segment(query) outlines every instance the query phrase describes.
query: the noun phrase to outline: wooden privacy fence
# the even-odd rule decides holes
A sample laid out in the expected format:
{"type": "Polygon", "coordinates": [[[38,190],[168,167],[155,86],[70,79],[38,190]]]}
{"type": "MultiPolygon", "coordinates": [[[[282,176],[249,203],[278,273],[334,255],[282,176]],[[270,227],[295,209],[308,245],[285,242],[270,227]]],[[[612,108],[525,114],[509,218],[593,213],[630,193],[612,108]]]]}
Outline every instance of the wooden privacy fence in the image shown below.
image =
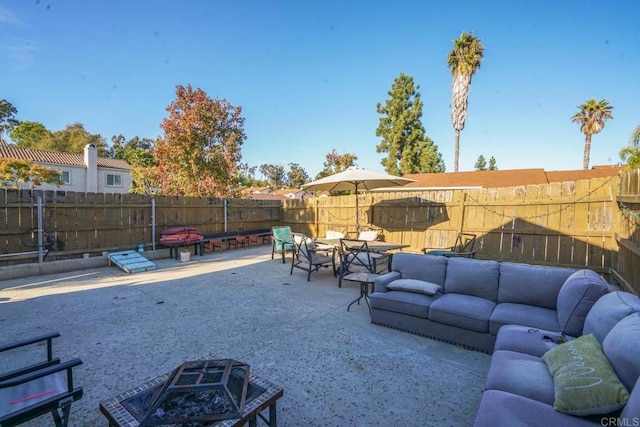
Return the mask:
{"type": "Polygon", "coordinates": [[[225,231],[240,231],[269,228],[280,223],[282,207],[279,201],[260,201],[237,199],[193,198],[128,194],[104,194],[52,191],[0,189],[0,261],[7,263],[21,254],[31,255],[38,247],[37,233],[38,223],[36,204],[39,197],[42,201],[43,209],[42,227],[45,241],[50,249],[47,259],[62,259],[88,253],[136,248],[140,243],[149,248],[154,240],[153,232],[155,222],[155,241],[159,242],[160,232],[167,228],[187,225],[197,227],[202,233],[213,233],[225,231]],[[152,211],[155,204],[155,219],[152,211]]]}
{"type": "MultiPolygon", "coordinates": [[[[419,252],[424,248],[442,248],[454,245],[457,232],[475,233],[478,238],[476,245],[477,258],[582,268],[587,267],[608,275],[610,269],[618,269],[618,231],[628,237],[637,232],[634,224],[632,233],[620,223],[624,220],[618,205],[620,177],[614,176],[580,181],[500,188],[415,191],[374,192],[359,195],[359,222],[381,230],[387,241],[411,245],[408,251],[419,252]]],[[[293,229],[321,236],[329,229],[355,234],[355,196],[335,197],[285,201],[283,209],[283,223],[291,225],[293,229]]],[[[625,277],[633,271],[637,275],[637,267],[631,268],[631,264],[639,265],[637,251],[634,260],[624,263],[625,277]]],[[[639,204],[637,174],[635,187],[630,189],[639,204]]],[[[629,283],[634,283],[636,292],[640,290],[640,277],[636,277],[629,283]]],[[[640,212],[635,220],[640,221],[640,212]]]]}
{"type": "Polygon", "coordinates": [[[622,174],[620,184],[620,189],[617,199],[620,217],[620,223],[615,236],[619,247],[617,268],[613,271],[614,278],[623,284],[625,287],[634,289],[636,293],[640,294],[640,231],[638,226],[640,225],[640,169],[635,170],[622,174]]]}
{"type": "MultiPolygon", "coordinates": [[[[501,188],[376,192],[359,194],[359,224],[381,230],[384,240],[409,245],[408,251],[419,252],[424,248],[441,248],[453,245],[458,232],[475,233],[478,237],[476,248],[478,258],[577,267],[588,267],[605,274],[612,268],[614,279],[640,293],[640,231],[640,170],[618,176],[571,182],[501,188]]],[[[0,256],[31,251],[37,244],[34,233],[37,228],[35,201],[38,196],[43,200],[43,228],[52,250],[48,256],[57,259],[83,253],[135,248],[141,243],[148,247],[153,240],[152,223],[156,224],[156,242],[162,229],[185,225],[195,226],[205,233],[262,229],[278,225],[290,225],[293,230],[313,236],[323,236],[329,228],[355,235],[356,204],[354,195],[287,201],[202,198],[136,195],[77,193],[54,191],[0,190],[0,256]],[[154,222],[152,206],[154,199],[156,208],[154,222]]]]}

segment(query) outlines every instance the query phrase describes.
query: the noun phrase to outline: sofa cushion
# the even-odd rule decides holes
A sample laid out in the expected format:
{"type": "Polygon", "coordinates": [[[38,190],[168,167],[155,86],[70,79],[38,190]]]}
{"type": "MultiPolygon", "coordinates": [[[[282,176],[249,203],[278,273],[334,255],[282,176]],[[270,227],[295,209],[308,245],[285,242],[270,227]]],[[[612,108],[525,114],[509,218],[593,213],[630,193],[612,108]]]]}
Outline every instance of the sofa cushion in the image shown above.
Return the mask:
{"type": "Polygon", "coordinates": [[[622,409],[629,397],[628,391],[618,378],[609,361],[602,351],[601,347],[594,335],[588,334],[558,346],[543,355],[543,359],[554,379],[555,399],[553,405],[555,409],[561,412],[579,416],[601,414],[605,414],[622,409]]]}
{"type": "Polygon", "coordinates": [[[557,346],[562,341],[562,333],[555,331],[551,331],[519,325],[505,325],[500,328],[497,334],[493,352],[500,350],[506,350],[524,353],[534,356],[541,357],[549,350],[557,346]]]}
{"type": "Polygon", "coordinates": [[[570,275],[561,288],[558,295],[557,304],[558,319],[561,331],[570,336],[581,336],[584,325],[585,319],[589,311],[598,299],[608,292],[608,286],[601,276],[591,270],[579,270],[570,275]]]}
{"type": "Polygon", "coordinates": [[[375,292],[370,295],[370,303],[372,308],[398,313],[400,313],[426,319],[428,316],[430,306],[436,297],[417,293],[398,291],[390,291],[388,292],[375,292]]]}
{"type": "Polygon", "coordinates": [[[633,294],[622,291],[615,291],[602,296],[593,306],[586,317],[583,330],[583,334],[594,334],[601,344],[606,336],[615,325],[622,319],[635,312],[640,312],[640,298],[633,294]]]}
{"type": "Polygon", "coordinates": [[[494,261],[470,259],[471,258],[454,258],[438,257],[447,259],[446,277],[444,284],[445,293],[452,293],[470,295],[486,299],[495,302],[497,297],[497,291],[499,272],[499,263],[494,261]]]}
{"type": "Polygon", "coordinates": [[[479,332],[488,332],[489,328],[489,317],[495,306],[494,302],[486,299],[474,296],[468,295],[448,293],[436,299],[431,305],[429,312],[429,319],[433,321],[445,324],[479,332]]]}
{"type": "Polygon", "coordinates": [[[518,263],[502,262],[500,265],[500,275],[498,291],[498,303],[515,303],[532,305],[555,310],[557,309],[557,298],[560,289],[568,277],[577,270],[567,268],[539,266],[518,263]]]}
{"type": "Polygon", "coordinates": [[[444,284],[447,262],[447,258],[420,254],[398,253],[393,255],[392,260],[392,271],[397,271],[401,273],[402,278],[407,279],[415,279],[422,280],[440,285],[444,284]]]}
{"type": "Polygon", "coordinates": [[[392,282],[387,285],[387,289],[394,290],[412,292],[421,293],[427,295],[434,295],[442,290],[441,286],[433,283],[415,279],[400,279],[392,282]]]}
{"type": "Polygon", "coordinates": [[[554,388],[553,379],[542,358],[516,352],[501,350],[493,353],[492,359],[485,386],[489,390],[501,390],[515,394],[552,405],[554,401],[554,388]]]}
{"type": "Polygon", "coordinates": [[[602,344],[602,349],[622,382],[628,389],[632,388],[640,376],[640,313],[635,313],[623,319],[614,326],[604,340],[602,344]]]}
{"type": "Polygon", "coordinates": [[[620,415],[621,422],[616,425],[623,426],[632,426],[634,421],[638,425],[640,425],[640,377],[636,383],[632,390],[628,401],[625,407],[620,415]]]}
{"type": "MultiPolygon", "coordinates": [[[[474,422],[473,427],[484,427],[507,426],[513,427],[542,426],[582,427],[593,426],[602,426],[601,416],[596,419],[568,415],[555,411],[550,405],[510,393],[498,390],[486,390],[483,394],[474,422]]],[[[611,423],[610,425],[623,425],[611,423]]],[[[623,424],[629,426],[634,424],[623,424]]]]}
{"type": "Polygon", "coordinates": [[[490,332],[495,335],[502,326],[512,324],[520,325],[554,331],[559,331],[560,329],[558,321],[557,312],[553,310],[532,305],[509,303],[499,303],[495,308],[490,317],[490,332]]]}

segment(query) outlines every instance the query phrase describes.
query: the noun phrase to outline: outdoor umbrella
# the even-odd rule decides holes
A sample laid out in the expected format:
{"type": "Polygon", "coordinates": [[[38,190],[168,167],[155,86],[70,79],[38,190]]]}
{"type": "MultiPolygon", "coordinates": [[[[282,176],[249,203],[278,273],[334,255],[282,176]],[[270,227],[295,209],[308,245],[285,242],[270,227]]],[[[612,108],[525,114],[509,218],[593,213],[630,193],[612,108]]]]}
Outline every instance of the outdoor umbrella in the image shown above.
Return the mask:
{"type": "Polygon", "coordinates": [[[356,195],[356,230],[359,231],[358,212],[358,190],[369,190],[390,187],[402,186],[416,180],[414,180],[354,167],[351,167],[346,170],[303,185],[302,188],[309,191],[327,191],[331,192],[344,191],[353,191],[356,195]]]}

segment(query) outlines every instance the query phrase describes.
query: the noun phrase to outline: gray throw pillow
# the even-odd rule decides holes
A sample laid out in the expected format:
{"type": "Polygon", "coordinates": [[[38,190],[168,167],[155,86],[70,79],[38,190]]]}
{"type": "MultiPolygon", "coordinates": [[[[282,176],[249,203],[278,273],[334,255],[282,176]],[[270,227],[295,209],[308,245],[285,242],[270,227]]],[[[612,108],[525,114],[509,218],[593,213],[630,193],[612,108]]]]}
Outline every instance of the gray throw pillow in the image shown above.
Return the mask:
{"type": "Polygon", "coordinates": [[[394,281],[393,281],[387,285],[387,288],[391,290],[397,290],[410,292],[421,293],[427,295],[434,295],[442,290],[441,286],[436,284],[420,280],[414,279],[399,279],[394,281]]]}

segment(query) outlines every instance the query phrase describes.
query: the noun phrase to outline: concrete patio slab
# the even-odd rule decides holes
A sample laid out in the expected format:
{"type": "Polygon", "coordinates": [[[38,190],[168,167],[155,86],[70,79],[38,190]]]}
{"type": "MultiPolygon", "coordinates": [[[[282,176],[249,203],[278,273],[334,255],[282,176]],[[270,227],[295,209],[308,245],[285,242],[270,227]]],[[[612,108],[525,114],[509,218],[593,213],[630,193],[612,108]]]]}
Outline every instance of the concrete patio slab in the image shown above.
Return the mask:
{"type": "MultiPolygon", "coordinates": [[[[296,269],[290,276],[290,265],[271,259],[270,247],[263,246],[192,257],[188,264],[170,259],[155,260],[158,270],[130,275],[113,266],[0,282],[0,329],[3,343],[57,330],[63,335],[54,341],[54,351],[62,360],[80,356],[84,363],[74,371],[74,382],[84,388],[84,397],[73,405],[70,426],[107,425],[106,419],[99,411],[99,402],[181,365],[182,361],[206,358],[232,358],[250,364],[252,372],[284,388],[284,395],[278,402],[278,421],[280,426],[432,426],[464,426],[472,424],[490,362],[490,356],[426,338],[371,324],[366,305],[355,305],[347,312],[347,305],[360,294],[358,283],[344,282],[341,289],[329,269],[314,273],[308,283],[305,272],[296,269]]],[[[45,349],[32,349],[0,355],[3,369],[18,366],[45,349]]],[[[32,426],[51,425],[51,417],[44,416],[28,424],[32,426]]]]}

